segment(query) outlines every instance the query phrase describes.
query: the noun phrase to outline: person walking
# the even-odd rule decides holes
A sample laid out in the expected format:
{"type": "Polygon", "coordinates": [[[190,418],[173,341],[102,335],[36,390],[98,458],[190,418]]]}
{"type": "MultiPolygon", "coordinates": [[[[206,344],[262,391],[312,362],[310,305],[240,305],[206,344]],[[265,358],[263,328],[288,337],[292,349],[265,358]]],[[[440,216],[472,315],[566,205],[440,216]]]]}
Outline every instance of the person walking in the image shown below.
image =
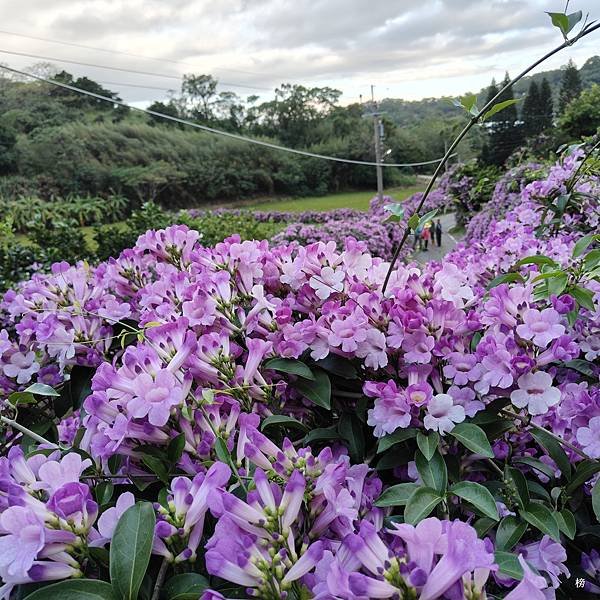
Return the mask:
{"type": "Polygon", "coordinates": [[[442,240],[442,228],[441,221],[442,220],[438,219],[435,225],[435,236],[437,244],[437,246],[441,248],[442,240]]]}
{"type": "Polygon", "coordinates": [[[422,250],[422,228],[423,227],[419,226],[415,229],[414,235],[413,248],[414,251],[416,248],[418,243],[419,247],[419,250],[422,250]]]}
{"type": "Polygon", "coordinates": [[[422,235],[423,249],[424,251],[428,251],[428,245],[429,241],[431,238],[431,226],[424,225],[426,226],[423,229],[422,235]]]}

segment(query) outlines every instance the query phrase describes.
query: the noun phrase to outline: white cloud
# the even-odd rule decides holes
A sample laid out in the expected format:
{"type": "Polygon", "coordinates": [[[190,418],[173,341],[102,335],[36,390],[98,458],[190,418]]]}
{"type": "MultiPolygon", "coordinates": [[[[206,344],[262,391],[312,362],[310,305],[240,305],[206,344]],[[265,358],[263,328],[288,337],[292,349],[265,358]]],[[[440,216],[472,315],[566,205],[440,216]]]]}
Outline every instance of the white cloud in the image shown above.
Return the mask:
{"type": "MultiPolygon", "coordinates": [[[[371,82],[377,86],[378,94],[410,98],[457,93],[485,86],[492,76],[500,77],[507,68],[513,73],[562,40],[543,11],[563,9],[562,0],[229,0],[28,0],[18,4],[12,0],[0,0],[1,29],[41,37],[174,61],[167,63],[0,34],[0,49],[10,50],[171,75],[189,72],[211,72],[225,82],[272,88],[284,81],[339,87],[348,98],[367,93],[371,82]]],[[[79,75],[86,74],[98,80],[170,88],[177,84],[173,80],[69,65],[65,68],[79,75]]],[[[595,53],[599,41],[593,36],[554,59],[543,68],[557,67],[571,57],[580,62],[595,53]]],[[[115,86],[127,100],[140,101],[162,95],[160,91],[115,86]]],[[[571,9],[589,11],[594,16],[600,9],[597,0],[572,0],[571,9]]],[[[33,59],[11,57],[0,53],[0,60],[19,67],[33,63],[33,59]]],[[[240,94],[252,93],[239,87],[240,94]]]]}

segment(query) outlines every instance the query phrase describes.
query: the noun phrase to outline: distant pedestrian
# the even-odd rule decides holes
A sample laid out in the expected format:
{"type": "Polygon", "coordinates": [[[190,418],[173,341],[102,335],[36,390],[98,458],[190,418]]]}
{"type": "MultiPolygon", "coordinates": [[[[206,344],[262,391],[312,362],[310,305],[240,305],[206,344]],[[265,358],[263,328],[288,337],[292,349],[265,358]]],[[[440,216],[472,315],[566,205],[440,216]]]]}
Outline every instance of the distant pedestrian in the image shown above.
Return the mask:
{"type": "Polygon", "coordinates": [[[441,221],[442,220],[438,219],[435,225],[435,236],[438,248],[439,247],[441,247],[442,239],[442,228],[441,221]]]}
{"type": "Polygon", "coordinates": [[[415,250],[418,244],[421,251],[422,247],[422,228],[423,227],[419,226],[415,229],[414,235],[413,246],[413,250],[415,250]]]}
{"type": "Polygon", "coordinates": [[[424,226],[422,233],[422,238],[423,248],[421,248],[425,251],[428,251],[428,245],[429,241],[431,238],[431,227],[424,226]]]}

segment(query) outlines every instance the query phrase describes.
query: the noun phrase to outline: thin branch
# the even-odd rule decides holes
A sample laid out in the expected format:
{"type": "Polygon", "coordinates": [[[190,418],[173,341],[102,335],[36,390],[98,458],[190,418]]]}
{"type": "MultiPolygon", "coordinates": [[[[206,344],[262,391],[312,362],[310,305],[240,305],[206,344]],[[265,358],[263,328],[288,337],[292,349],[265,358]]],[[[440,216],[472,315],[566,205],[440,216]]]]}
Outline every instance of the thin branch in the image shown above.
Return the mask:
{"type": "Polygon", "coordinates": [[[38,443],[50,446],[51,448],[60,449],[60,446],[46,439],[20,424],[16,421],[0,415],[0,421],[13,428],[18,430],[32,439],[38,442],[38,443]]]}
{"type": "MultiPolygon", "coordinates": [[[[524,70],[518,75],[510,81],[474,116],[470,120],[450,146],[441,161],[436,168],[414,213],[418,215],[432,190],[435,182],[445,166],[454,150],[470,130],[487,112],[505,92],[513,87],[513,85],[542,63],[567,47],[569,47],[584,37],[600,28],[600,23],[587,26],[582,29],[579,34],[570,40],[566,40],[561,44],[546,54],[524,70]]],[[[398,246],[395,251],[389,266],[382,289],[382,293],[385,293],[390,278],[401,251],[410,233],[410,229],[407,227],[398,246]]]]}
{"type": "Polygon", "coordinates": [[[162,562],[160,568],[154,588],[151,600],[159,600],[161,589],[163,585],[166,574],[169,564],[169,562],[165,556],[162,562]]]}

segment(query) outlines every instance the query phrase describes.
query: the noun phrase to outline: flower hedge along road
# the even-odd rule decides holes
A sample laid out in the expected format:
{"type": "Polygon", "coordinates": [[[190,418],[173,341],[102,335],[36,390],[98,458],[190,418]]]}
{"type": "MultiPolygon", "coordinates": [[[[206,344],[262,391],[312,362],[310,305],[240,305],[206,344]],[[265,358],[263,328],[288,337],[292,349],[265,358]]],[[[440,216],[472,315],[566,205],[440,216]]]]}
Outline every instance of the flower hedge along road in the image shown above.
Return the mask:
{"type": "MultiPolygon", "coordinates": [[[[6,457],[0,459],[0,597],[7,599],[16,590],[33,600],[89,594],[89,598],[355,598],[538,599],[600,593],[600,558],[596,550],[600,507],[600,390],[598,384],[600,345],[598,253],[592,232],[598,223],[598,213],[569,214],[548,235],[536,236],[548,207],[569,187],[581,154],[551,168],[546,178],[521,186],[519,201],[468,246],[460,244],[441,264],[405,265],[395,270],[385,297],[380,291],[389,264],[365,251],[365,244],[349,238],[342,251],[332,242],[280,245],[231,239],[207,249],[198,244],[199,233],[179,225],[141,235],[135,247],[99,266],[55,264],[50,275],[36,275],[5,295],[0,346],[6,457]]],[[[597,198],[599,179],[586,175],[573,186],[573,199],[597,198]]]]}

